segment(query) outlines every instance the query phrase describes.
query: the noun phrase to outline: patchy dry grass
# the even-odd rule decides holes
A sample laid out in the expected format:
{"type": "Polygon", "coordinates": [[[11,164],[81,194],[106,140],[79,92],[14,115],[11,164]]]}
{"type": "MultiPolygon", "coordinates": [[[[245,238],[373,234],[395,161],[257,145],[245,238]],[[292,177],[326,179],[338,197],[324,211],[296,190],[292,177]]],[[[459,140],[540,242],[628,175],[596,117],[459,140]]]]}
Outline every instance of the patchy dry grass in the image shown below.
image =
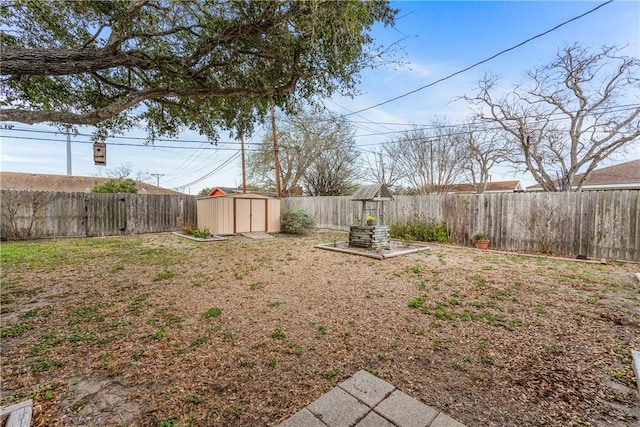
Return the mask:
{"type": "Polygon", "coordinates": [[[333,233],[320,233],[304,238],[279,237],[259,242],[237,237],[224,242],[198,243],[170,234],[11,243],[2,244],[1,316],[2,406],[32,397],[35,402],[34,425],[195,425],[276,425],[361,368],[368,370],[429,405],[446,412],[470,426],[507,425],[634,425],[640,415],[633,389],[630,348],[640,348],[640,291],[632,286],[633,265],[598,265],[484,252],[468,248],[435,245],[431,251],[381,261],[313,248],[314,244],[345,238],[333,233]]]}

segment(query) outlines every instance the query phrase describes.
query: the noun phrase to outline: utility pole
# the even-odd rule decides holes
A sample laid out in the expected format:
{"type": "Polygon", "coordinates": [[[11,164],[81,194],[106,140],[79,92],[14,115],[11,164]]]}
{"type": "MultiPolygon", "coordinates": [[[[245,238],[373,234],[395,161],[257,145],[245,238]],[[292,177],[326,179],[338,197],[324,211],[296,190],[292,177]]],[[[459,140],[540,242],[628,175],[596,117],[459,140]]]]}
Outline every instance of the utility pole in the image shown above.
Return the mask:
{"type": "Polygon", "coordinates": [[[72,176],[72,163],[71,148],[70,133],[69,129],[67,129],[66,136],[67,144],[66,148],[67,166],[67,176],[72,176]]]}
{"type": "Polygon", "coordinates": [[[244,139],[243,135],[240,136],[241,144],[241,152],[242,172],[242,192],[246,194],[246,177],[245,160],[244,139]]]}
{"type": "Polygon", "coordinates": [[[156,177],[157,182],[156,186],[159,187],[159,181],[160,177],[165,175],[166,174],[153,173],[149,175],[156,177]]]}
{"type": "Polygon", "coordinates": [[[273,137],[274,149],[275,170],[276,186],[276,194],[278,198],[282,197],[281,191],[280,176],[280,168],[279,161],[277,140],[275,118],[275,109],[273,104],[271,104],[271,121],[273,137]]]}

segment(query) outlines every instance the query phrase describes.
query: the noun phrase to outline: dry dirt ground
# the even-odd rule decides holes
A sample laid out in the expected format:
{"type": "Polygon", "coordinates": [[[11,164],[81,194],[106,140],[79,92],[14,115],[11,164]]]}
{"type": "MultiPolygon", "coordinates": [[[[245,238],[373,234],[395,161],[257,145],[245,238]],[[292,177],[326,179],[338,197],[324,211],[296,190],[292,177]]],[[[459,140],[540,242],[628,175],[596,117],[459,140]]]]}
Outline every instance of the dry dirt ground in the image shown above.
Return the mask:
{"type": "Polygon", "coordinates": [[[2,244],[1,320],[1,406],[32,398],[34,402],[33,426],[275,426],[360,369],[366,369],[414,397],[471,426],[637,426],[640,422],[640,407],[631,365],[630,349],[640,347],[640,291],[632,278],[639,265],[625,264],[601,265],[487,252],[469,248],[433,244],[431,250],[382,261],[314,248],[314,244],[345,238],[343,233],[319,232],[307,237],[278,236],[268,241],[234,237],[226,241],[199,243],[171,234],[162,234],[86,239],[63,239],[2,244]]]}

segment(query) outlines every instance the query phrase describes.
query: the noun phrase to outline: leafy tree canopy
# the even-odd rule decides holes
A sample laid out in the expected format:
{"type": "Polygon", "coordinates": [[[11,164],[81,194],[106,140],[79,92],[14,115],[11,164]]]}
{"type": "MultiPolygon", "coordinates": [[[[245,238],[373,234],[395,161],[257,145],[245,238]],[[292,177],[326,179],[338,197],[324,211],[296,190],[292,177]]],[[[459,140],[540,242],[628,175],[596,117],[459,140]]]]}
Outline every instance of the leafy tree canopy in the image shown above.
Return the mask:
{"type": "Polygon", "coordinates": [[[2,34],[1,66],[2,84],[2,120],[29,123],[47,122],[70,125],[94,125],[99,128],[93,138],[101,139],[139,124],[147,128],[150,137],[175,136],[183,129],[191,129],[215,140],[219,128],[249,135],[255,122],[264,116],[270,102],[288,111],[294,111],[300,102],[335,93],[354,94],[359,71],[382,62],[382,48],[374,45],[370,32],[376,22],[393,25],[395,12],[385,0],[363,1],[276,1],[198,0],[62,1],[16,0],[1,6],[0,13],[5,30],[2,34]]]}
{"type": "Polygon", "coordinates": [[[106,181],[100,184],[96,184],[91,188],[90,192],[95,193],[137,193],[137,190],[135,181],[131,179],[120,179],[114,178],[106,181]]]}

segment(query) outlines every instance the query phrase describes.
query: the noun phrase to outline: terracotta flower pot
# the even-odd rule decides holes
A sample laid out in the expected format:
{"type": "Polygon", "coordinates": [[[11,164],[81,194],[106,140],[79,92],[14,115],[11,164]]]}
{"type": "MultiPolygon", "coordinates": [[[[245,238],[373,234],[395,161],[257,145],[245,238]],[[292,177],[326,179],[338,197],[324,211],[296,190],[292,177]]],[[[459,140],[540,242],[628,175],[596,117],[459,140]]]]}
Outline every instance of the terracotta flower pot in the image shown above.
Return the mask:
{"type": "Polygon", "coordinates": [[[479,249],[487,249],[489,245],[490,241],[488,240],[477,240],[476,243],[476,247],[479,249]]]}

